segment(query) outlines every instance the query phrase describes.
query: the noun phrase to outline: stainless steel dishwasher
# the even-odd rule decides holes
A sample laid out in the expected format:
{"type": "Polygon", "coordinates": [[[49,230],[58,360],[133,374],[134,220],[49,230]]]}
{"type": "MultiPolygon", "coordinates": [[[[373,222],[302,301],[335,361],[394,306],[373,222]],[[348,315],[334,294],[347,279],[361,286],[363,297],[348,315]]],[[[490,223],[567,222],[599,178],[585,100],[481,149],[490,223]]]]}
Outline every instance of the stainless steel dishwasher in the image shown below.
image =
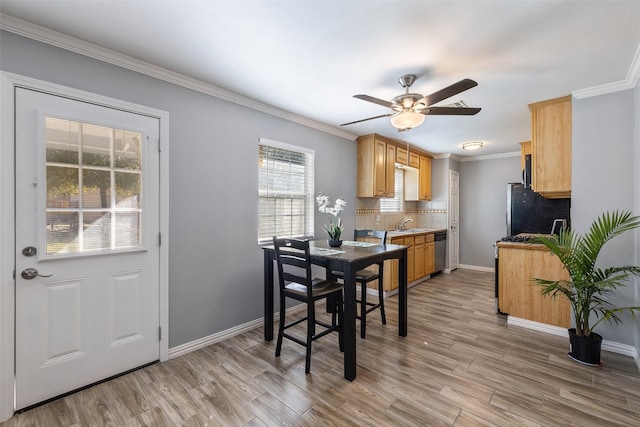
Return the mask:
{"type": "Polygon", "coordinates": [[[447,232],[445,231],[434,233],[435,251],[435,272],[439,272],[443,271],[445,267],[446,257],[446,240],[447,232]]]}

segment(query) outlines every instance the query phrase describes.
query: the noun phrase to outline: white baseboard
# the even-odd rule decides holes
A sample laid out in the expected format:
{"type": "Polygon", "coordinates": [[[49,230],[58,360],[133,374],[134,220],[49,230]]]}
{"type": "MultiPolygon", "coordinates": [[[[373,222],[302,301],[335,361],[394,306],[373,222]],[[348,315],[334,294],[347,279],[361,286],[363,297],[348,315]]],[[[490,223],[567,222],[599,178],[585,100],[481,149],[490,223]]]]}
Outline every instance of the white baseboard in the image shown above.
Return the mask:
{"type": "MultiPolygon", "coordinates": [[[[559,327],[528,320],[511,316],[508,316],[507,321],[507,325],[516,326],[534,330],[568,338],[568,333],[566,328],[559,327]]],[[[632,357],[633,358],[638,369],[640,372],[640,356],[637,350],[634,346],[606,340],[602,340],[602,350],[608,351],[619,354],[632,357]]]]}
{"type": "MultiPolygon", "coordinates": [[[[260,318],[221,332],[186,343],[169,349],[169,360],[199,349],[216,343],[261,326],[264,320],[260,318]]],[[[521,327],[563,337],[568,337],[567,329],[511,316],[507,317],[507,325],[521,327]]],[[[621,343],[603,340],[602,345],[603,350],[632,357],[640,372],[640,355],[635,347],[621,343]]],[[[304,309],[304,305],[301,304],[287,309],[287,314],[294,314],[304,309]]],[[[279,319],[279,313],[274,314],[274,325],[279,319]]]]}
{"type": "Polygon", "coordinates": [[[568,333],[566,328],[559,327],[516,317],[509,315],[507,318],[507,325],[521,327],[538,331],[543,332],[557,336],[568,337],[568,333]]]}
{"type": "MultiPolygon", "coordinates": [[[[260,318],[217,333],[177,346],[169,349],[169,360],[216,343],[240,334],[261,326],[263,325],[263,318],[260,318]]],[[[300,304],[287,309],[287,315],[295,313],[304,310],[306,306],[304,304],[300,304]]],[[[274,314],[274,324],[277,324],[279,317],[279,313],[274,314]]]]}

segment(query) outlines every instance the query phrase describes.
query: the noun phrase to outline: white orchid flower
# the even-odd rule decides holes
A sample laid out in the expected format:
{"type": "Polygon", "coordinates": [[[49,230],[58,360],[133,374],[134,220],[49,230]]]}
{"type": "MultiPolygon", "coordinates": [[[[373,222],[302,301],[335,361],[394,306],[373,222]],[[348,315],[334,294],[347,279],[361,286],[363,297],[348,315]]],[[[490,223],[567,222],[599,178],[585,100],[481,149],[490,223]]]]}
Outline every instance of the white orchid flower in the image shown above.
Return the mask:
{"type": "Polygon", "coordinates": [[[323,194],[316,197],[316,202],[318,206],[318,210],[322,213],[326,213],[335,217],[338,217],[337,224],[333,224],[331,220],[329,225],[324,227],[331,239],[339,240],[343,227],[341,218],[338,216],[347,204],[345,200],[341,198],[337,198],[333,207],[328,207],[329,203],[329,197],[323,194]]]}

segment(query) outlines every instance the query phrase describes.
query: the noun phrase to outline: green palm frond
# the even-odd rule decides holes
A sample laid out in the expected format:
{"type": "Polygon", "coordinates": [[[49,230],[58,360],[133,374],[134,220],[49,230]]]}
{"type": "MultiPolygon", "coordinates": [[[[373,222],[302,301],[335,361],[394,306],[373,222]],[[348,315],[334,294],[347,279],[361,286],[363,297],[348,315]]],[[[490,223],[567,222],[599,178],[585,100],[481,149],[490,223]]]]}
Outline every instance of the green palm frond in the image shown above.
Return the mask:
{"type": "Polygon", "coordinates": [[[535,242],[545,245],[553,255],[557,256],[569,274],[571,281],[554,281],[537,278],[533,279],[535,283],[542,286],[541,294],[554,297],[562,293],[570,302],[574,313],[577,335],[590,335],[594,327],[604,320],[620,323],[622,319],[617,315],[629,311],[635,318],[635,312],[640,312],[640,307],[614,307],[605,297],[614,292],[619,286],[624,286],[627,280],[633,276],[640,276],[640,266],[621,266],[602,269],[595,267],[598,257],[604,245],[610,240],[630,230],[640,227],[640,217],[631,215],[627,210],[602,213],[591,225],[587,233],[582,236],[572,229],[564,229],[556,236],[540,236],[535,242]],[[595,314],[597,321],[591,327],[589,322],[591,314],[595,314]]]}

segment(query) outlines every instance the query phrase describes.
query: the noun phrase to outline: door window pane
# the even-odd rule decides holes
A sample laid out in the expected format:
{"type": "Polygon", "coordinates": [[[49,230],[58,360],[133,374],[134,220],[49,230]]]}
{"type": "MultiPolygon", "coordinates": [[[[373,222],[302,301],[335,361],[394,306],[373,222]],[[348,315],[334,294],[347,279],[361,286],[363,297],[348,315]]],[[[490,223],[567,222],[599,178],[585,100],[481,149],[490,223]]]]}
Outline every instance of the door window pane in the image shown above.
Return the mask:
{"type": "Polygon", "coordinates": [[[47,118],[45,135],[46,141],[46,161],[49,163],[64,163],[77,165],[79,157],[80,125],[79,123],[53,118],[47,118]]]}
{"type": "Polygon", "coordinates": [[[46,255],[90,253],[100,251],[137,248],[142,246],[141,220],[142,216],[142,134],[135,132],[55,118],[46,117],[46,255]]]}
{"type": "Polygon", "coordinates": [[[138,173],[120,172],[116,172],[115,176],[116,182],[116,203],[118,208],[140,208],[141,190],[141,175],[138,173]]]}
{"type": "Polygon", "coordinates": [[[85,208],[109,208],[111,205],[111,172],[102,170],[83,169],[83,201],[82,206],[85,208]]]}
{"type": "Polygon", "coordinates": [[[121,213],[116,213],[114,222],[115,230],[115,246],[122,248],[136,247],[141,237],[141,216],[140,212],[125,212],[121,213]]]}
{"type": "Polygon", "coordinates": [[[87,250],[92,250],[110,248],[111,246],[111,213],[105,212],[83,212],[83,248],[87,250]]]}
{"type": "Polygon", "coordinates": [[[47,208],[77,208],[79,205],[79,188],[78,167],[69,167],[47,166],[47,197],[46,204],[47,208]]]}
{"type": "Polygon", "coordinates": [[[140,170],[141,160],[141,145],[140,134],[126,131],[116,131],[114,134],[115,156],[115,166],[118,168],[134,170],[140,170]]]}
{"type": "Polygon", "coordinates": [[[111,147],[112,129],[100,126],[88,125],[82,125],[82,161],[84,165],[111,167],[111,147]]]}
{"type": "Polygon", "coordinates": [[[57,253],[55,254],[62,254],[73,253],[78,251],[79,238],[79,219],[78,212],[60,211],[54,211],[52,212],[47,212],[46,218],[47,254],[57,253]]]}

